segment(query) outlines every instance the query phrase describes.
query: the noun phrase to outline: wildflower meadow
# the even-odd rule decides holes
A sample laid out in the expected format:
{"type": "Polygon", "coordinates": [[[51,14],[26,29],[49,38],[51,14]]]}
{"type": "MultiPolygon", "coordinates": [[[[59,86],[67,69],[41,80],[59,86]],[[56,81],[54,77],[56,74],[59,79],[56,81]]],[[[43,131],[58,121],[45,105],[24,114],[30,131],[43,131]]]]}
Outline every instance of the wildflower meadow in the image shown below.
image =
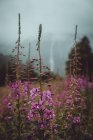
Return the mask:
{"type": "Polygon", "coordinates": [[[21,45],[21,38],[20,40],[21,30],[20,15],[19,13],[18,39],[16,43],[16,47],[13,49],[13,53],[15,53],[15,58],[10,62],[14,65],[10,66],[12,73],[12,80],[9,80],[9,76],[11,77],[7,72],[6,77],[6,83],[8,91],[8,95],[4,94],[0,100],[0,140],[93,140],[93,129],[92,127],[93,121],[91,116],[93,115],[91,109],[93,107],[92,103],[93,95],[93,82],[89,81],[88,77],[82,76],[84,75],[80,73],[81,69],[77,67],[81,65],[80,57],[81,58],[77,50],[76,46],[77,42],[76,38],[77,34],[77,25],[76,27],[75,36],[75,40],[74,44],[75,52],[74,56],[70,64],[70,71],[69,75],[68,75],[63,78],[58,77],[58,79],[52,73],[49,67],[44,64],[43,66],[41,45],[43,28],[42,30],[42,24],[39,25],[38,35],[36,44],[35,49],[37,52],[38,58],[34,58],[31,61],[28,56],[28,62],[23,70],[21,66],[20,55],[25,55],[19,52],[24,48],[21,45]],[[37,76],[33,76],[33,72],[35,75],[37,76]]]}

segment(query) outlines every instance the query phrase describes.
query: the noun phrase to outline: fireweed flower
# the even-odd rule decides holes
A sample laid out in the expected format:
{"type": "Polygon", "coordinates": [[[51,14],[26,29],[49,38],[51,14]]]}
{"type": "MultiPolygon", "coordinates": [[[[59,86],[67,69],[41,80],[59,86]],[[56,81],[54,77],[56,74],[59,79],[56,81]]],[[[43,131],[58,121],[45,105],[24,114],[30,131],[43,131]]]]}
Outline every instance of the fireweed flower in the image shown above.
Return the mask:
{"type": "Polygon", "coordinates": [[[73,118],[73,123],[78,124],[80,124],[81,120],[80,116],[76,116],[74,117],[73,118]]]}
{"type": "Polygon", "coordinates": [[[61,130],[68,129],[69,125],[70,124],[82,124],[82,113],[83,111],[86,107],[85,100],[82,94],[82,88],[83,90],[86,86],[86,82],[84,83],[85,82],[81,79],[77,79],[72,77],[67,79],[66,79],[64,83],[64,91],[60,93],[54,95],[50,90],[44,91],[41,93],[39,88],[34,88],[26,82],[22,83],[21,81],[18,81],[9,85],[10,89],[10,93],[8,97],[9,98],[3,98],[2,103],[3,104],[2,109],[0,109],[1,112],[0,117],[2,117],[3,119],[3,114],[4,114],[4,119],[7,121],[12,121],[13,116],[15,119],[18,115],[17,104],[18,106],[18,99],[20,99],[20,114],[24,116],[25,117],[24,119],[32,125],[33,124],[32,128],[33,128],[35,134],[36,129],[42,131],[42,130],[47,132],[48,131],[53,132],[57,132],[58,134],[59,128],[61,130]],[[7,112],[9,113],[4,113],[7,109],[7,112]],[[41,97],[42,94],[42,99],[41,97]],[[52,131],[49,130],[51,129],[52,131]],[[28,97],[29,95],[29,99],[28,97]]]}
{"type": "Polygon", "coordinates": [[[11,112],[13,110],[12,105],[13,104],[9,102],[8,104],[8,108],[11,112]]]}
{"type": "Polygon", "coordinates": [[[66,124],[70,125],[68,124],[71,123],[75,123],[79,124],[81,122],[81,118],[83,110],[86,108],[85,100],[82,94],[82,88],[86,88],[87,85],[86,82],[79,78],[70,77],[66,79],[64,87],[64,91],[62,95],[62,92],[58,97],[57,106],[58,104],[58,111],[60,107],[60,115],[59,113],[60,118],[61,120],[61,118],[65,120],[66,120],[66,124]],[[60,102],[61,100],[61,104],[60,102]],[[62,114],[62,118],[61,116],[62,114]],[[65,115],[65,119],[64,117],[65,115]]]}
{"type": "Polygon", "coordinates": [[[28,93],[30,89],[31,90],[32,89],[32,85],[30,83],[28,87],[28,83],[26,82],[22,83],[21,81],[16,81],[18,82],[10,83],[9,86],[12,98],[16,99],[14,100],[21,98],[23,98],[25,100],[29,94],[28,93]],[[28,89],[29,89],[29,90],[28,90],[28,89]]]}
{"type": "Polygon", "coordinates": [[[74,104],[78,104],[78,105],[82,103],[84,99],[83,98],[82,93],[82,89],[79,87],[81,87],[79,82],[78,79],[74,78],[73,79],[72,77],[71,82],[68,88],[66,99],[74,103],[71,104],[73,105],[74,104]]]}
{"type": "Polygon", "coordinates": [[[50,123],[51,122],[53,121],[55,117],[55,113],[53,108],[54,106],[54,102],[52,97],[52,93],[49,91],[44,91],[42,94],[42,101],[41,98],[41,94],[38,88],[33,88],[30,92],[30,110],[27,117],[30,121],[37,121],[39,124],[40,127],[40,122],[42,122],[41,124],[41,128],[47,127],[50,123]],[[46,126],[43,125],[47,124],[46,125],[46,126]],[[42,119],[43,117],[43,121],[42,119]]]}
{"type": "Polygon", "coordinates": [[[82,90],[86,90],[84,89],[88,88],[88,82],[86,78],[78,78],[78,82],[81,89],[82,90]]]}
{"type": "MultiPolygon", "coordinates": [[[[6,113],[3,113],[7,111],[9,112],[7,113],[6,114],[6,118],[10,117],[10,114],[9,114],[11,111],[11,115],[16,115],[18,113],[17,108],[18,106],[20,106],[20,110],[22,114],[22,112],[26,113],[28,110],[28,106],[29,102],[28,97],[28,84],[26,82],[22,83],[21,81],[16,81],[18,82],[10,83],[9,86],[10,92],[9,96],[5,97],[2,98],[2,108],[0,108],[2,116],[4,116],[2,115],[6,113]],[[18,99],[19,101],[19,105],[18,104],[18,99]]],[[[32,87],[32,86],[30,85],[29,87],[31,91],[32,87]]]]}

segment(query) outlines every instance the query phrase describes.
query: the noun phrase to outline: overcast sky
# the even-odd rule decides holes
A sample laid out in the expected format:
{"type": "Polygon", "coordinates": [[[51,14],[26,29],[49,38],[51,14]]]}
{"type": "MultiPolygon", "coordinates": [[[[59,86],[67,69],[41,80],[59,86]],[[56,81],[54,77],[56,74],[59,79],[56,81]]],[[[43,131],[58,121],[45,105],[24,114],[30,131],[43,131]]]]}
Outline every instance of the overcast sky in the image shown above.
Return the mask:
{"type": "Polygon", "coordinates": [[[63,38],[69,34],[73,34],[74,32],[74,27],[77,23],[79,27],[78,31],[80,35],[86,34],[91,35],[93,34],[93,15],[92,17],[93,11],[93,0],[0,0],[0,43],[7,43],[16,41],[17,37],[18,19],[18,14],[20,11],[21,15],[22,37],[22,41],[26,40],[27,39],[36,39],[37,35],[38,26],[41,22],[43,26],[43,36],[48,34],[56,36],[58,38],[63,38]]]}
{"type": "Polygon", "coordinates": [[[51,66],[51,62],[53,62],[56,69],[60,68],[60,73],[62,72],[62,68],[65,68],[65,62],[67,59],[68,54],[73,44],[73,43],[75,28],[76,23],[78,26],[78,39],[79,39],[85,35],[87,35],[89,38],[91,42],[91,46],[93,47],[93,0],[0,0],[0,52],[7,53],[11,53],[12,48],[14,48],[16,40],[18,39],[18,13],[22,14],[21,15],[21,33],[22,31],[21,38],[21,42],[25,47],[25,53],[29,52],[27,46],[30,40],[31,44],[32,42],[32,46],[35,46],[37,38],[39,24],[42,24],[43,28],[42,39],[42,44],[45,48],[42,47],[42,55],[44,56],[45,62],[45,63],[50,62],[50,67],[51,66]],[[53,51],[51,54],[50,48],[53,47],[53,51]]]}

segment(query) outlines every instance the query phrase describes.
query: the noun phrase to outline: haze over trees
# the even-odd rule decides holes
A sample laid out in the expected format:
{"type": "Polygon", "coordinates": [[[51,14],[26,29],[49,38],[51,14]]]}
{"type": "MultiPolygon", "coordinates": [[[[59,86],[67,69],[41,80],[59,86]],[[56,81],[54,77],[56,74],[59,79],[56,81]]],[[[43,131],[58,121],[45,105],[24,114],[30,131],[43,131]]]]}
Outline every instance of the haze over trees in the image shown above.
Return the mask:
{"type": "MultiPolygon", "coordinates": [[[[13,82],[16,80],[16,70],[15,72],[16,68],[16,64],[15,59],[12,55],[8,55],[0,54],[0,86],[4,86],[4,85],[9,83],[10,81],[13,82]]],[[[24,77],[26,81],[27,79],[28,81],[28,70],[29,72],[29,76],[32,77],[36,77],[37,75],[37,73],[33,70],[31,69],[32,65],[29,61],[29,65],[28,67],[28,62],[24,63],[26,64],[20,63],[21,71],[19,72],[23,71],[23,75],[21,74],[20,80],[24,81],[24,77]],[[25,70],[24,68],[25,66],[25,70]]]]}
{"type": "MultiPolygon", "coordinates": [[[[77,66],[78,70],[77,75],[79,76],[83,76],[89,78],[89,80],[92,80],[93,78],[93,54],[90,44],[90,42],[87,36],[84,36],[79,42],[78,41],[76,45],[77,53],[76,55],[77,59],[77,66]]],[[[75,47],[73,47],[70,52],[68,57],[68,61],[66,63],[66,74],[69,75],[69,74],[73,75],[73,71],[75,68],[74,64],[73,66],[75,54],[75,47]]]]}
{"type": "MultiPolygon", "coordinates": [[[[82,76],[87,77],[90,81],[93,80],[93,53],[91,47],[90,42],[87,36],[84,36],[79,42],[78,41],[76,45],[77,51],[76,55],[77,59],[77,63],[75,63],[75,48],[73,47],[70,52],[68,57],[68,61],[66,63],[66,75],[70,75],[69,74],[73,75],[73,70],[75,73],[75,69],[77,69],[77,74],[78,76],[82,76]],[[77,66],[73,65],[76,64],[77,66]]],[[[8,81],[14,81],[15,77],[15,73],[12,69],[12,64],[13,66],[14,61],[9,61],[11,56],[0,54],[0,61],[1,59],[0,64],[0,86],[5,85],[6,81],[7,83],[7,77],[8,79],[8,81]],[[8,77],[7,76],[8,73],[8,77]]],[[[21,64],[22,69],[24,69],[24,64],[21,64]]],[[[33,77],[36,76],[35,72],[34,74],[33,72],[33,77]]]]}

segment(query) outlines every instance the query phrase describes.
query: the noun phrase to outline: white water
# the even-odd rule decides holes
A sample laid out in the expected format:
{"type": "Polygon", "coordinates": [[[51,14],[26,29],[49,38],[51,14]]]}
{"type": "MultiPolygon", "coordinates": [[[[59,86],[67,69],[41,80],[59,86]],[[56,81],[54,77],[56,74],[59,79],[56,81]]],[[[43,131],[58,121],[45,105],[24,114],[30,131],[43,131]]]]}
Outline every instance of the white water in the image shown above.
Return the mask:
{"type": "Polygon", "coordinates": [[[54,63],[53,52],[54,46],[54,42],[52,42],[50,49],[50,70],[53,71],[54,71],[54,63]]]}

